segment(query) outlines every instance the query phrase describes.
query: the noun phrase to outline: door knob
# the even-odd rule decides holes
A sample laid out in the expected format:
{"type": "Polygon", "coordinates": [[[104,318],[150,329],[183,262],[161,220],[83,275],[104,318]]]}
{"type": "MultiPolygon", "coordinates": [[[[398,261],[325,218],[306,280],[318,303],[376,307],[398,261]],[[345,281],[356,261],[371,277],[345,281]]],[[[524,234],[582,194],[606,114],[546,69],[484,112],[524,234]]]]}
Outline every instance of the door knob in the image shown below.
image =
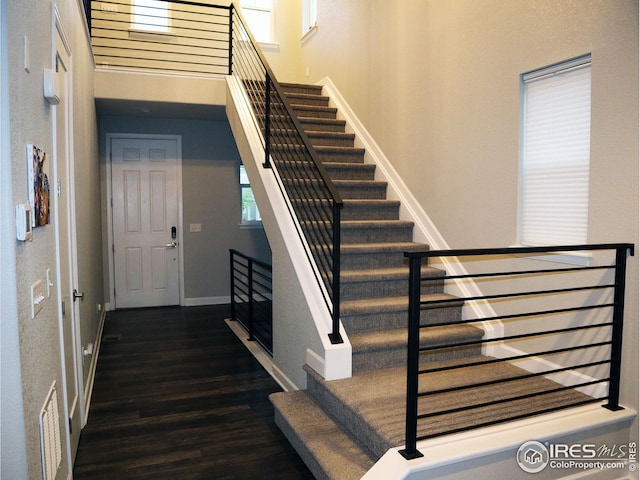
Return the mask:
{"type": "Polygon", "coordinates": [[[76,288],[75,290],[74,288],[73,293],[73,301],[75,302],[78,298],[82,300],[84,299],[84,293],[79,293],[76,288]]]}
{"type": "Polygon", "coordinates": [[[169,243],[167,243],[166,246],[168,248],[176,248],[177,246],[177,242],[173,241],[175,242],[169,243]]]}

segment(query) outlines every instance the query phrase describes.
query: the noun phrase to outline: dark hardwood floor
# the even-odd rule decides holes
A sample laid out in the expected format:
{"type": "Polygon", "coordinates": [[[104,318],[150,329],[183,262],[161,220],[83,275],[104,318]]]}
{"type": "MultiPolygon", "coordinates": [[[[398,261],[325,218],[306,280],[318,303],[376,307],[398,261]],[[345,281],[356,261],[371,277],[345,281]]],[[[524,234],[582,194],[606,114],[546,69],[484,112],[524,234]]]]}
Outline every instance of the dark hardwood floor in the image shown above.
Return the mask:
{"type": "Polygon", "coordinates": [[[273,407],[266,396],[281,389],[278,385],[245,348],[223,320],[229,316],[228,306],[204,307],[139,309],[110,312],[105,323],[88,421],[82,433],[74,468],[74,480],[121,479],[314,479],[273,421],[273,407]]]}

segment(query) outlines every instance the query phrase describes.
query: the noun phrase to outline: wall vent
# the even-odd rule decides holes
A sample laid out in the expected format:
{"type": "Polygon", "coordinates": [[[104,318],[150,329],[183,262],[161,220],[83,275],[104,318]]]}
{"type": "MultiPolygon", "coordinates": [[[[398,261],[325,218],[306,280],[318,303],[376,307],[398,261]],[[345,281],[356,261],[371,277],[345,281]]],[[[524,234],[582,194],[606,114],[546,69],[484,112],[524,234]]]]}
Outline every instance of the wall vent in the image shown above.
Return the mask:
{"type": "Polygon", "coordinates": [[[62,458],[60,431],[60,421],[56,386],[56,382],[54,381],[48,394],[40,415],[40,428],[43,480],[55,480],[57,472],[60,467],[62,458]]]}

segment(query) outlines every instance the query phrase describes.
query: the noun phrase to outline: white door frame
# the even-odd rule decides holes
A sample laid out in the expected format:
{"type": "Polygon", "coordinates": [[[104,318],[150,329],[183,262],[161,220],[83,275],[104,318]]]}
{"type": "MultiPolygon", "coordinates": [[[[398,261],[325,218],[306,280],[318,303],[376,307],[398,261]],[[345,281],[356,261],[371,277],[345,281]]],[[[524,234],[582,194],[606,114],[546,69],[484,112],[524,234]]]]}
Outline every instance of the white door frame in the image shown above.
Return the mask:
{"type": "Polygon", "coordinates": [[[179,304],[184,306],[184,263],[183,216],[182,171],[182,135],[146,134],[106,133],[106,167],[107,205],[107,218],[108,238],[107,254],[109,285],[109,301],[105,303],[105,309],[110,310],[115,310],[115,300],[114,296],[115,286],[114,254],[113,209],[111,145],[113,139],[138,139],[151,140],[156,139],[175,140],[177,145],[177,170],[176,175],[178,206],[178,226],[177,239],[179,246],[178,250],[179,272],[179,304]]]}
{"type": "Polygon", "coordinates": [[[81,428],[85,427],[86,419],[84,391],[84,375],[82,362],[79,305],[72,301],[68,306],[68,314],[71,318],[72,351],[67,351],[65,347],[64,327],[65,318],[62,311],[63,288],[71,286],[63,286],[61,276],[61,259],[68,257],[69,263],[69,282],[74,288],[78,287],[77,243],[76,230],[74,174],[73,137],[73,89],[72,82],[73,76],[71,50],[57,5],[53,3],[52,36],[52,67],[56,68],[58,53],[62,49],[66,58],[67,79],[64,95],[67,123],[63,126],[58,125],[56,107],[52,107],[52,126],[53,174],[52,197],[54,197],[55,219],[54,225],[56,240],[56,291],[58,298],[59,339],[60,343],[65,418],[64,423],[65,439],[68,463],[71,469],[73,462],[70,436],[67,422],[72,416],[79,415],[81,428]],[[64,161],[66,165],[65,170],[67,174],[67,205],[60,208],[67,208],[66,214],[68,225],[67,252],[61,252],[59,224],[59,198],[57,194],[57,182],[60,161],[64,161]],[[66,158],[60,160],[57,149],[57,139],[60,132],[66,137],[66,158]],[[74,378],[66,378],[66,360],[67,356],[72,356],[74,368],[74,378]],[[67,385],[71,382],[75,384],[76,398],[72,405],[67,397],[67,385]]]}

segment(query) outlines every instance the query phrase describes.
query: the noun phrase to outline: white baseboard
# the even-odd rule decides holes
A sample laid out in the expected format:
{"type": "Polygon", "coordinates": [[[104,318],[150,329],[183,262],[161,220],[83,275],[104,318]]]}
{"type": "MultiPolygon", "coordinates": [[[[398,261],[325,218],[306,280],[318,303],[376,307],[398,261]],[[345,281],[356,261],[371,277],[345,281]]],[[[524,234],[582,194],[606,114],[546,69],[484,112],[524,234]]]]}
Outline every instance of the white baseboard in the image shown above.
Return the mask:
{"type": "Polygon", "coordinates": [[[185,298],[183,302],[183,306],[198,306],[213,305],[228,304],[232,302],[230,296],[220,296],[218,297],[203,297],[185,298]]]}
{"type": "Polygon", "coordinates": [[[291,391],[299,389],[281,370],[274,365],[272,359],[263,349],[258,342],[248,341],[248,333],[238,322],[227,318],[225,321],[234,334],[238,337],[249,351],[258,361],[263,367],[285,391],[291,391]]]}
{"type": "Polygon", "coordinates": [[[90,405],[96,370],[101,344],[102,335],[106,318],[107,308],[102,309],[95,340],[94,341],[94,348],[93,353],[91,356],[91,362],[84,391],[84,417],[82,420],[82,427],[87,424],[90,405]]]}

